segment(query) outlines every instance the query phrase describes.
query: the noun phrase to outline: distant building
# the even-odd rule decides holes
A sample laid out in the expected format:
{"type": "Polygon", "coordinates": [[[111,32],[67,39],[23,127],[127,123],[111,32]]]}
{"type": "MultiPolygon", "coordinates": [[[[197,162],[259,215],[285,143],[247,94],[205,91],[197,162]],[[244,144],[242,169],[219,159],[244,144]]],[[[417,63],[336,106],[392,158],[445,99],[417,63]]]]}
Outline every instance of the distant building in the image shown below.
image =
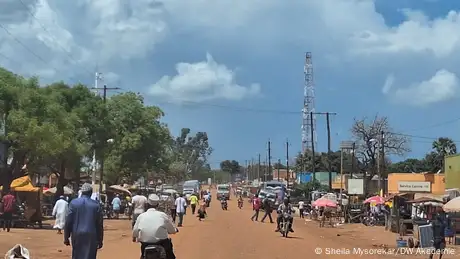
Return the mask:
{"type": "MultiPolygon", "coordinates": [[[[313,178],[313,173],[311,172],[300,172],[302,173],[297,173],[296,177],[297,181],[297,183],[303,183],[310,182],[313,178]]],[[[329,185],[329,172],[316,172],[315,175],[316,180],[320,182],[323,185],[329,185]]],[[[337,174],[337,172],[332,172],[332,181],[336,178],[337,174]]]]}
{"type": "Polygon", "coordinates": [[[293,170],[289,170],[289,176],[288,174],[288,173],[287,169],[273,169],[272,175],[272,179],[275,180],[287,180],[288,176],[290,180],[291,181],[295,179],[296,179],[296,174],[293,170]]]}

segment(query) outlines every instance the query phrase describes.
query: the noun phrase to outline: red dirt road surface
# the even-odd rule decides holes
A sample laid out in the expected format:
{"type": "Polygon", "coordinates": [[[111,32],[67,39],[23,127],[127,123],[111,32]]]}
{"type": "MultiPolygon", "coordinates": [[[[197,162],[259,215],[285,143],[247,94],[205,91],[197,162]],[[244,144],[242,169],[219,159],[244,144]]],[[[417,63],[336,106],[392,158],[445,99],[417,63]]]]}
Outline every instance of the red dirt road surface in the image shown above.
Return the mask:
{"type": "MultiPolygon", "coordinates": [[[[250,221],[252,213],[249,202],[245,201],[243,210],[238,209],[235,199],[230,201],[228,211],[223,211],[217,201],[213,200],[208,211],[208,218],[204,221],[200,222],[192,215],[190,209],[184,219],[184,227],[180,228],[180,232],[172,237],[177,258],[182,259],[201,259],[205,258],[220,259],[253,259],[257,258],[276,259],[282,259],[300,257],[307,258],[323,258],[327,257],[352,258],[360,257],[367,258],[428,258],[423,251],[411,251],[405,250],[406,255],[401,255],[402,250],[396,250],[395,243],[396,235],[384,231],[377,227],[365,227],[359,224],[346,225],[333,228],[328,227],[320,229],[317,223],[296,219],[294,226],[295,231],[290,238],[284,238],[278,233],[274,232],[275,224],[255,222],[250,221]]],[[[71,258],[71,248],[63,245],[62,235],[57,235],[54,230],[13,229],[10,233],[0,232],[0,252],[4,253],[16,244],[21,244],[30,250],[33,259],[50,259],[71,258]]],[[[126,220],[105,220],[105,234],[104,247],[98,253],[98,259],[128,258],[139,258],[140,252],[139,244],[131,242],[130,222],[126,220]]],[[[442,257],[446,259],[459,258],[459,251],[449,250],[449,254],[442,257]]]]}

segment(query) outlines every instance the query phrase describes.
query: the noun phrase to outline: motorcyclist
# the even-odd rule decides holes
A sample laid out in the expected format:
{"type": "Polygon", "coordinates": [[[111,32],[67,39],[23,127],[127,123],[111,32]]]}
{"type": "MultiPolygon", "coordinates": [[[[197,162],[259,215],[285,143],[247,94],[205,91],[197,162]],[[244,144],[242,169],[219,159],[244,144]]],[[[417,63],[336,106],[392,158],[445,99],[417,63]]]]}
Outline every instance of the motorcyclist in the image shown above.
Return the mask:
{"type": "Polygon", "coordinates": [[[163,212],[156,210],[160,203],[160,198],[155,194],[151,194],[148,198],[147,211],[139,215],[133,229],[133,242],[137,241],[141,243],[141,258],[144,258],[144,253],[146,248],[151,245],[155,245],[162,246],[165,250],[167,259],[175,259],[175,257],[171,240],[168,235],[177,233],[178,231],[174,224],[172,222],[168,215],[163,212]]]}
{"type": "Polygon", "coordinates": [[[277,210],[278,214],[277,219],[277,229],[274,231],[279,232],[280,230],[280,225],[282,221],[284,214],[288,214],[290,216],[289,219],[290,227],[289,231],[292,232],[294,232],[293,227],[292,229],[293,223],[293,216],[292,218],[293,209],[290,203],[288,198],[284,198],[283,203],[279,205],[278,209],[277,210]]]}
{"type": "Polygon", "coordinates": [[[238,206],[241,206],[242,208],[243,203],[243,199],[241,195],[239,195],[237,202],[238,200],[238,206]]]}

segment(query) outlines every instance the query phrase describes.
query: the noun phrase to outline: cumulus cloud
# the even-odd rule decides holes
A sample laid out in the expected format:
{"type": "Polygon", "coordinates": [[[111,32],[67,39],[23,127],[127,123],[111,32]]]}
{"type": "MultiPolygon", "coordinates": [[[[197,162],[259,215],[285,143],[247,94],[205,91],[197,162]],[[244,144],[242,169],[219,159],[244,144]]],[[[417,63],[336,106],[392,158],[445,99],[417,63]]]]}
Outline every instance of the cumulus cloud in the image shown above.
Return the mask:
{"type": "MultiPolygon", "coordinates": [[[[3,0],[0,10],[0,22],[11,34],[0,29],[0,53],[15,61],[0,58],[3,66],[25,75],[35,75],[51,80],[72,78],[77,81],[83,78],[93,78],[96,66],[102,67],[105,75],[112,73],[126,82],[138,78],[147,86],[156,79],[146,72],[134,76],[131,71],[124,71],[113,64],[128,63],[143,66],[150,60],[161,42],[174,39],[177,34],[187,33],[202,36],[203,44],[217,43],[226,48],[239,49],[251,54],[265,56],[284,51],[297,51],[305,46],[317,57],[333,57],[336,64],[348,59],[368,67],[382,63],[381,57],[392,57],[392,61],[385,65],[389,68],[378,71],[385,75],[393,64],[409,64],[411,71],[420,71],[425,64],[411,64],[413,58],[430,56],[433,66],[438,62],[452,64],[451,70],[457,65],[460,36],[460,12],[451,11],[441,17],[431,18],[421,11],[408,9],[401,10],[406,19],[398,25],[389,26],[382,15],[376,11],[375,0],[290,1],[260,0],[242,1],[237,5],[232,1],[198,0],[194,1],[172,0],[138,0],[134,1],[118,0],[75,0],[71,1],[53,0],[21,0],[3,0]],[[321,30],[320,34],[298,33],[321,30]]],[[[200,99],[225,98],[235,100],[258,93],[258,86],[243,87],[232,81],[230,89],[222,87],[224,79],[219,79],[221,93],[214,92],[217,84],[205,83],[192,83],[187,89],[188,93],[204,91],[209,95],[200,99]],[[206,85],[208,90],[198,90],[206,85]]],[[[153,88],[158,90],[159,85],[180,86],[176,78],[163,77],[153,88]]],[[[190,99],[198,96],[176,93],[176,97],[190,99]]],[[[171,57],[175,63],[186,62],[175,57],[171,57]]]]}
{"type": "Polygon", "coordinates": [[[164,76],[150,88],[150,94],[154,96],[167,98],[172,101],[203,101],[215,99],[240,100],[246,97],[254,96],[260,93],[260,86],[257,84],[252,84],[248,86],[239,85],[236,81],[236,77],[235,72],[225,66],[214,61],[213,57],[208,53],[205,61],[194,63],[180,63],[176,64],[176,69],[177,75],[173,76],[164,76]]]}
{"type": "Polygon", "coordinates": [[[396,90],[395,95],[398,100],[411,105],[417,106],[421,106],[431,104],[448,100],[453,98],[457,96],[459,92],[460,88],[459,81],[458,77],[453,73],[443,69],[436,72],[434,76],[427,80],[420,82],[414,84],[406,88],[396,90]]]}
{"type": "Polygon", "coordinates": [[[12,68],[18,73],[38,75],[45,78],[52,76],[58,76],[66,80],[73,76],[92,76],[94,68],[98,65],[103,66],[116,61],[121,62],[132,59],[141,58],[153,50],[157,43],[163,39],[167,31],[166,24],[162,18],[164,9],[157,5],[157,0],[124,1],[120,0],[100,0],[96,1],[84,0],[67,1],[63,2],[58,0],[5,0],[11,10],[1,8],[0,13],[0,20],[5,29],[0,29],[0,53],[26,66],[18,66],[9,61],[4,62],[8,68],[12,68]],[[41,72],[46,66],[46,73],[41,72]],[[54,69],[54,74],[48,71],[54,69]]]}

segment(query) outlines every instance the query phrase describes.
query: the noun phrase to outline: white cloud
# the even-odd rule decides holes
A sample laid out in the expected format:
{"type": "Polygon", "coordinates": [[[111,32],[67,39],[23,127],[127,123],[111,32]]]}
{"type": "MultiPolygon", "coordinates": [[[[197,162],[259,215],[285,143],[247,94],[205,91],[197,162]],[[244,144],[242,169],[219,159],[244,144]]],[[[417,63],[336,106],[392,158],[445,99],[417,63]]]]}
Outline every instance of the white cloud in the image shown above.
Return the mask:
{"type": "Polygon", "coordinates": [[[421,106],[431,104],[448,100],[453,98],[457,96],[459,92],[460,88],[459,81],[458,77],[453,73],[446,70],[438,70],[434,76],[427,80],[414,84],[409,87],[401,89],[396,90],[395,95],[398,100],[405,103],[417,106],[421,106]]]}
{"type": "Polygon", "coordinates": [[[365,54],[380,53],[389,53],[414,52],[422,54],[431,53],[439,58],[443,58],[447,57],[458,50],[460,41],[460,34],[454,33],[460,29],[460,13],[455,11],[451,11],[444,17],[431,20],[422,12],[406,9],[403,10],[407,20],[395,27],[385,29],[381,31],[375,30],[367,30],[358,37],[355,38],[357,45],[360,49],[354,50],[365,54]]]}
{"type": "MultiPolygon", "coordinates": [[[[132,75],[132,71],[124,71],[115,65],[120,63],[134,65],[138,61],[149,61],[159,43],[185,33],[202,37],[202,44],[215,43],[221,44],[223,53],[228,48],[235,48],[255,56],[280,55],[299,53],[306,50],[314,52],[314,56],[333,61],[337,64],[350,60],[365,67],[374,68],[384,75],[390,74],[393,65],[406,65],[415,74],[425,68],[423,63],[414,64],[414,59],[421,57],[430,59],[429,64],[438,69],[452,70],[458,65],[460,45],[460,12],[449,11],[445,16],[432,19],[419,10],[401,9],[406,21],[394,26],[388,26],[383,16],[376,11],[375,0],[309,0],[297,1],[255,0],[238,2],[227,0],[196,0],[192,1],[174,0],[75,0],[71,1],[53,0],[23,0],[29,8],[22,7],[17,0],[3,0],[5,8],[0,8],[0,22],[10,31],[13,36],[47,62],[42,62],[0,28],[0,53],[12,58],[15,62],[1,60],[2,64],[18,73],[27,75],[36,74],[48,80],[89,77],[93,77],[95,66],[102,67],[106,75],[112,73],[126,82],[139,78],[144,82],[155,82],[150,73],[132,75]],[[392,61],[382,62],[382,56],[392,61]]],[[[156,93],[178,98],[197,99],[224,98],[238,100],[249,94],[254,95],[259,91],[257,86],[242,87],[229,79],[220,78],[220,92],[215,92],[216,84],[199,77],[183,93],[179,91],[162,93],[159,85],[179,88],[184,77],[179,73],[178,77],[171,78],[165,77],[156,84],[156,93]],[[207,96],[198,98],[196,94],[202,90],[207,96]],[[229,88],[223,87],[224,80],[229,88]]],[[[408,81],[407,75],[398,75],[398,81],[408,81]]],[[[207,63],[202,62],[194,64],[180,63],[184,67],[207,63]]],[[[187,62],[170,56],[174,62],[187,62]]],[[[223,74],[214,74],[215,79],[223,74]]],[[[146,64],[138,62],[139,67],[146,64]]],[[[188,77],[193,78],[188,71],[188,77]]]]}
{"type": "Polygon", "coordinates": [[[394,83],[395,79],[394,75],[393,74],[389,74],[391,75],[388,75],[384,83],[384,86],[382,88],[382,93],[384,94],[388,94],[392,87],[394,83]]]}
{"type": "Polygon", "coordinates": [[[154,96],[167,98],[172,101],[203,101],[215,99],[240,100],[246,97],[258,95],[260,92],[260,87],[257,83],[246,87],[236,83],[235,72],[231,70],[224,65],[216,63],[211,55],[207,53],[205,61],[194,63],[180,63],[176,64],[177,75],[172,77],[168,76],[164,76],[152,86],[149,92],[154,96]]]}
{"type": "MultiPolygon", "coordinates": [[[[8,32],[0,29],[0,53],[4,54],[18,62],[28,61],[28,66],[16,66],[10,63],[5,63],[7,67],[15,69],[17,73],[36,74],[45,79],[51,75],[57,75],[63,79],[67,79],[72,76],[85,74],[85,76],[94,73],[94,68],[98,65],[105,67],[116,61],[121,62],[137,58],[142,58],[154,49],[157,43],[163,39],[167,31],[166,22],[162,19],[164,9],[157,5],[157,0],[124,1],[120,0],[100,0],[96,1],[80,0],[62,2],[58,0],[21,0],[29,6],[14,5],[17,11],[15,16],[10,15],[11,10],[0,10],[0,20],[8,32]],[[43,66],[47,67],[47,73],[41,73],[43,66]],[[54,74],[48,71],[55,70],[54,74]]],[[[20,3],[16,0],[5,0],[12,3],[20,3]]]]}

